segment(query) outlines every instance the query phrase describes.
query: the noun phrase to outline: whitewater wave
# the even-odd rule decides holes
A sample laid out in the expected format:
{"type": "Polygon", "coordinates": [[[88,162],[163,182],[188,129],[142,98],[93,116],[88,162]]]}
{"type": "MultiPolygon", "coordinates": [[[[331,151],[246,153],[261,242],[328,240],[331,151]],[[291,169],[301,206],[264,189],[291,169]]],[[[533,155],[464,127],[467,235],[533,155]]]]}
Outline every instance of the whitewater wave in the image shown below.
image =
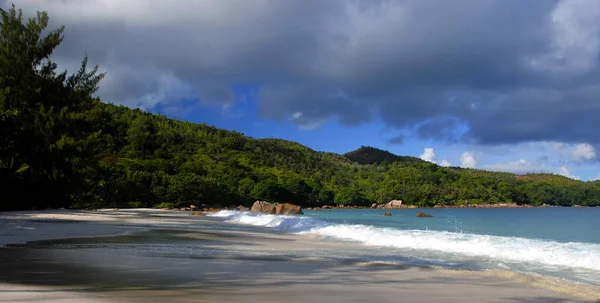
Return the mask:
{"type": "Polygon", "coordinates": [[[308,217],[302,216],[278,215],[256,214],[240,211],[228,211],[226,210],[211,214],[208,214],[208,216],[224,218],[226,222],[273,228],[279,230],[292,233],[298,233],[319,227],[325,227],[329,225],[328,223],[308,217]]]}
{"type": "Polygon", "coordinates": [[[422,250],[439,253],[470,257],[483,258],[505,262],[530,263],[545,266],[588,269],[600,271],[600,244],[574,242],[564,243],[552,241],[514,237],[508,237],[428,230],[402,230],[390,228],[384,228],[358,224],[337,224],[321,221],[305,216],[289,216],[258,214],[236,211],[221,211],[210,216],[225,218],[226,222],[273,228],[277,230],[292,233],[318,235],[338,240],[358,242],[370,246],[389,247],[410,250],[422,250]]]}

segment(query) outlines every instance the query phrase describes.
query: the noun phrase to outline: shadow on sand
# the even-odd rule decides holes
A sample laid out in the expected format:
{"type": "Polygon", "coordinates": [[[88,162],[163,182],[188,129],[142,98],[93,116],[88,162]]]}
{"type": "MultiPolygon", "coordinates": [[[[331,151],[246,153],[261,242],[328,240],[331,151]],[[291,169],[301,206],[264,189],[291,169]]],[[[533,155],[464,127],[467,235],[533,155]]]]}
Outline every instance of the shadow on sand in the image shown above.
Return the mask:
{"type": "Polygon", "coordinates": [[[147,235],[141,234],[113,237],[85,238],[35,242],[30,244],[0,249],[0,283],[23,286],[22,290],[0,290],[0,302],[14,302],[3,299],[4,295],[21,291],[28,291],[27,287],[41,287],[35,292],[76,292],[103,299],[117,298],[126,302],[178,302],[182,301],[203,302],[441,302],[520,302],[524,303],[583,302],[553,297],[551,292],[548,296],[523,296],[527,289],[516,291],[505,281],[467,277],[449,277],[432,270],[417,269],[402,265],[383,265],[379,264],[360,266],[353,261],[327,262],[316,260],[297,260],[284,255],[228,254],[225,250],[214,249],[200,256],[145,254],[134,253],[127,247],[132,243],[153,244],[170,243],[178,245],[239,245],[252,246],[247,242],[236,242],[236,237],[224,240],[221,234],[207,233],[191,241],[188,231],[171,231],[165,234],[160,230],[147,235]]]}

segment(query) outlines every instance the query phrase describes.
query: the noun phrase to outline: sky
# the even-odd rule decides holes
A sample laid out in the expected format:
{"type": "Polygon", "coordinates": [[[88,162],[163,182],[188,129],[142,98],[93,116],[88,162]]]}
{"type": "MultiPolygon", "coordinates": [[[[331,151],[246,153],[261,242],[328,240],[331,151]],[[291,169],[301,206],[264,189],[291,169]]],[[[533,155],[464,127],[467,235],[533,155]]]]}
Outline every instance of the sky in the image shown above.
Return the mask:
{"type": "Polygon", "coordinates": [[[450,1],[438,0],[207,0],[203,1],[107,0],[13,0],[28,16],[42,9],[50,14],[50,27],[66,26],[64,41],[51,57],[63,68],[75,72],[85,54],[107,74],[97,93],[103,101],[241,132],[252,137],[277,137],[295,141],[317,150],[344,153],[366,145],[388,150],[399,155],[415,156],[445,166],[457,166],[518,173],[552,173],[583,180],[600,179],[600,1],[592,0],[456,0],[450,1]]]}

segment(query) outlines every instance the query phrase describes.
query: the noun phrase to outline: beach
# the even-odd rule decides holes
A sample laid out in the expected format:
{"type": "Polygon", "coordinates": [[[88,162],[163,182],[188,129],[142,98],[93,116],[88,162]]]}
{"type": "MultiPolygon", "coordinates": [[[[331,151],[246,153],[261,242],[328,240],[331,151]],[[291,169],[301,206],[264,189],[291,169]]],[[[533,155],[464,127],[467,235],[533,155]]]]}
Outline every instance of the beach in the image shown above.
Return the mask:
{"type": "Polygon", "coordinates": [[[590,286],[558,283],[511,273],[461,271],[383,262],[364,262],[358,255],[340,259],[335,257],[337,252],[357,250],[358,243],[323,241],[315,236],[274,233],[222,222],[219,218],[191,216],[187,212],[136,209],[131,210],[74,211],[66,210],[0,213],[0,302],[285,302],[565,302],[593,302],[598,300],[596,289],[590,286]]]}

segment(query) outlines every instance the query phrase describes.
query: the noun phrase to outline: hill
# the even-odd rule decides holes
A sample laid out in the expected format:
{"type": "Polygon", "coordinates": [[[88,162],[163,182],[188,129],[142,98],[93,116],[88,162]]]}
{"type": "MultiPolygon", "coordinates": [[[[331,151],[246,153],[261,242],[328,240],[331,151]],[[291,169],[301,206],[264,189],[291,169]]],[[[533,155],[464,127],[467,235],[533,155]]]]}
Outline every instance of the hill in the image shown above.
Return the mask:
{"type": "MultiPolygon", "coordinates": [[[[483,203],[514,202],[521,204],[582,205],[600,205],[600,189],[598,185],[559,177],[538,175],[516,176],[512,174],[468,169],[447,168],[409,157],[399,157],[381,150],[375,154],[387,156],[384,161],[374,161],[382,158],[374,157],[373,164],[360,164],[344,155],[315,151],[298,143],[277,139],[254,139],[237,132],[223,130],[208,125],[179,121],[137,110],[103,103],[96,100],[79,125],[86,125],[94,136],[93,140],[85,139],[86,147],[82,154],[74,153],[73,158],[87,156],[91,159],[83,167],[71,162],[69,179],[77,182],[65,183],[58,179],[47,179],[43,188],[61,188],[67,195],[61,195],[51,191],[30,191],[31,170],[27,170],[18,175],[23,183],[1,180],[13,188],[11,202],[2,204],[3,209],[13,209],[66,206],[79,208],[100,207],[128,207],[183,206],[193,203],[227,205],[249,205],[255,200],[285,201],[307,206],[330,204],[369,205],[374,202],[383,203],[393,199],[401,199],[411,204],[430,207],[439,204],[483,203]],[[550,181],[559,178],[562,182],[550,181]]],[[[351,153],[360,154],[364,149],[351,153]]]]}
{"type": "Polygon", "coordinates": [[[359,149],[346,153],[343,156],[351,161],[355,162],[359,164],[380,164],[385,162],[389,163],[394,162],[418,162],[423,160],[415,157],[403,156],[399,156],[387,151],[372,147],[365,146],[361,146],[359,149]]]}
{"type": "Polygon", "coordinates": [[[444,204],[516,202],[520,204],[583,205],[600,206],[600,183],[594,182],[566,181],[555,176],[532,175],[521,177],[506,173],[443,167],[411,157],[398,156],[369,146],[343,155],[316,151],[295,142],[277,139],[255,139],[238,132],[219,129],[208,125],[179,121],[139,110],[104,103],[93,97],[103,76],[97,72],[98,67],[88,71],[85,57],[79,71],[71,75],[56,72],[56,64],[49,59],[50,52],[62,41],[62,29],[51,31],[43,38],[47,16],[42,13],[32,20],[28,29],[17,10],[2,11],[0,62],[0,181],[5,190],[0,205],[0,210],[6,210],[54,207],[88,208],[107,207],[150,207],[185,206],[191,204],[248,205],[255,200],[292,202],[304,206],[317,206],[326,204],[351,205],[368,205],[400,198],[410,204],[425,206],[444,204]]]}
{"type": "Polygon", "coordinates": [[[531,181],[542,182],[554,185],[561,186],[572,186],[577,185],[580,181],[576,180],[560,175],[540,173],[535,174],[530,174],[514,176],[518,179],[531,181]]]}

